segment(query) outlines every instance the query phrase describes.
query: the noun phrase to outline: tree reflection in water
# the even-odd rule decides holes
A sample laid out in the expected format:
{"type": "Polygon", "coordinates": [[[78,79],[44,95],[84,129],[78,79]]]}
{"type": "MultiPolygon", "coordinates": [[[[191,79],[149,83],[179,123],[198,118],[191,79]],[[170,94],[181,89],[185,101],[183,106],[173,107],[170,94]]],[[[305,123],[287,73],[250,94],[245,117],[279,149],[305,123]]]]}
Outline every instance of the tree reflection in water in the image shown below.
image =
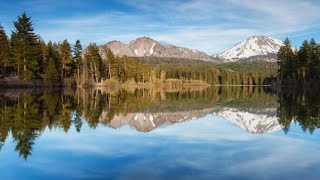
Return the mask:
{"type": "Polygon", "coordinates": [[[138,123],[133,124],[136,130],[146,132],[150,131],[166,123],[177,123],[183,120],[188,120],[201,117],[214,112],[218,107],[231,107],[239,109],[257,109],[274,108],[278,107],[279,122],[288,130],[292,120],[299,122],[304,130],[308,130],[312,132],[320,126],[319,115],[320,100],[317,95],[316,98],[305,95],[287,94],[278,96],[274,93],[267,93],[264,89],[256,87],[211,87],[204,89],[159,89],[155,88],[149,89],[118,90],[102,89],[97,90],[91,89],[74,90],[68,89],[44,90],[29,90],[11,91],[9,90],[0,92],[0,151],[10,133],[11,133],[15,143],[15,149],[25,160],[32,152],[35,139],[40,136],[45,129],[63,129],[66,133],[71,128],[75,128],[77,132],[81,132],[81,128],[85,122],[89,127],[94,129],[99,125],[105,125],[109,127],[115,128],[123,126],[126,118],[138,118],[139,113],[145,114],[152,114],[159,119],[150,122],[138,123]],[[160,116],[167,116],[165,119],[160,116]]]}
{"type": "Polygon", "coordinates": [[[311,90],[293,91],[283,90],[282,93],[278,93],[279,99],[279,105],[278,112],[279,122],[284,125],[285,132],[288,132],[292,121],[299,124],[303,131],[307,131],[313,134],[314,130],[320,128],[320,92],[316,89],[309,89],[311,90]]]}

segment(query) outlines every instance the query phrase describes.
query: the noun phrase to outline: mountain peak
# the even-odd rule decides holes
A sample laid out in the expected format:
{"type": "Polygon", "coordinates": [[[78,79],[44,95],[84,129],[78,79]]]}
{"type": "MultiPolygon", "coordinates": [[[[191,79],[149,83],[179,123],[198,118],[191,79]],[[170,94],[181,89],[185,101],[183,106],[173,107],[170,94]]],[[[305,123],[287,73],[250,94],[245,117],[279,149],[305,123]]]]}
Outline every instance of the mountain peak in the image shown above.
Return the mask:
{"type": "Polygon", "coordinates": [[[254,35],[252,36],[246,39],[259,38],[270,38],[270,37],[263,35],[254,35]]]}
{"type": "MultiPolygon", "coordinates": [[[[106,47],[110,49],[114,54],[114,55],[119,56],[134,56],[134,54],[130,48],[129,45],[126,44],[121,42],[121,41],[114,40],[112,41],[111,41],[106,44],[101,46],[102,47],[104,47],[100,50],[103,52],[104,52],[104,48],[106,47]]],[[[104,53],[102,53],[103,58],[104,57],[104,53]]]]}
{"type": "Polygon", "coordinates": [[[140,40],[144,40],[157,41],[151,38],[146,36],[142,36],[142,37],[135,38],[137,39],[134,41],[140,40]]]}
{"type": "Polygon", "coordinates": [[[158,47],[162,48],[160,43],[153,39],[149,37],[147,37],[143,36],[145,37],[140,37],[130,42],[129,46],[133,51],[135,55],[136,56],[140,57],[145,56],[150,56],[154,55],[155,51],[155,47],[160,48],[158,47]]]}
{"type": "Polygon", "coordinates": [[[99,46],[102,57],[104,57],[104,50],[107,46],[115,55],[120,56],[124,56],[124,55],[132,57],[153,57],[170,58],[191,59],[200,60],[204,60],[208,61],[211,60],[210,56],[203,52],[183,47],[161,43],[156,40],[149,37],[143,36],[144,37],[139,37],[127,44],[115,40],[103,45],[99,46]]]}
{"type": "MultiPolygon", "coordinates": [[[[226,59],[230,61],[236,61],[242,59],[244,59],[256,56],[264,56],[277,54],[277,53],[282,45],[283,47],[283,42],[280,40],[265,36],[259,35],[255,36],[252,36],[241,42],[237,44],[232,48],[218,55],[218,57],[226,59]]],[[[274,61],[273,59],[269,61],[274,61]]]]}
{"type": "Polygon", "coordinates": [[[125,44],[123,43],[122,42],[117,40],[114,40],[107,43],[108,44],[115,44],[113,43],[121,44],[125,44]]]}

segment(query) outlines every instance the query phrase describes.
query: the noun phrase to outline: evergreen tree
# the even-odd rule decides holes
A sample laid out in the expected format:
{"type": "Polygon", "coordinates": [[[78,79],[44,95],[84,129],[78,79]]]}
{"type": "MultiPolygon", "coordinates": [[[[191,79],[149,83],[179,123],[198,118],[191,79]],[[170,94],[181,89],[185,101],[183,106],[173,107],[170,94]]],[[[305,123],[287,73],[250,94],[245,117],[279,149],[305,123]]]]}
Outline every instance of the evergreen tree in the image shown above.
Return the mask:
{"type": "MultiPolygon", "coordinates": [[[[61,62],[59,46],[55,43],[52,43],[50,40],[47,45],[47,48],[46,59],[49,60],[51,58],[53,59],[55,66],[59,73],[60,74],[61,74],[59,70],[60,70],[61,62]]],[[[48,62],[50,61],[47,61],[45,64],[49,64],[48,62]]]]}
{"type": "Polygon", "coordinates": [[[308,65],[312,58],[312,54],[309,42],[306,40],[305,40],[300,48],[298,52],[299,61],[299,65],[301,77],[302,79],[306,80],[309,73],[308,65]]]}
{"type": "Polygon", "coordinates": [[[10,53],[10,44],[7,36],[3,27],[0,24],[0,66],[2,74],[3,75],[5,75],[6,71],[6,68],[11,65],[9,57],[10,53]]]}
{"type": "Polygon", "coordinates": [[[320,45],[312,38],[309,42],[305,40],[298,51],[288,53],[287,41],[285,42],[285,46],[281,47],[278,54],[280,68],[282,72],[279,72],[279,76],[281,75],[284,81],[288,80],[288,77],[295,77],[289,81],[289,84],[304,85],[300,87],[311,86],[316,85],[316,86],[320,84],[320,77],[319,73],[320,69],[320,45]]]}
{"type": "Polygon", "coordinates": [[[32,25],[31,17],[28,17],[25,12],[20,16],[18,16],[18,20],[14,23],[15,30],[12,33],[11,39],[12,47],[12,53],[15,64],[15,68],[19,77],[23,79],[30,79],[39,78],[39,72],[41,72],[39,64],[42,59],[41,48],[39,38],[34,32],[32,25]]]}
{"type": "Polygon", "coordinates": [[[83,59],[81,55],[82,51],[82,47],[80,41],[81,40],[77,40],[73,50],[73,60],[75,63],[75,67],[77,71],[76,74],[77,72],[77,81],[79,85],[80,81],[80,77],[82,73],[83,74],[84,73],[80,71],[83,71],[83,59]]]}
{"type": "Polygon", "coordinates": [[[318,44],[316,51],[315,61],[316,65],[315,64],[316,79],[318,82],[319,84],[320,80],[320,73],[319,75],[320,69],[320,44],[318,44]]]}
{"type": "Polygon", "coordinates": [[[50,57],[47,65],[45,70],[44,79],[47,81],[52,83],[53,85],[60,82],[60,76],[58,70],[56,68],[56,64],[55,66],[54,59],[51,57],[50,57]]]}
{"type": "Polygon", "coordinates": [[[315,79],[317,75],[320,72],[317,72],[317,51],[318,45],[313,37],[310,41],[309,46],[310,44],[310,50],[311,58],[308,63],[307,66],[308,71],[308,75],[307,75],[309,79],[315,79]]]}
{"type": "Polygon", "coordinates": [[[61,79],[72,76],[73,74],[74,63],[71,52],[71,48],[69,42],[65,39],[60,45],[60,51],[61,69],[61,79]]]}
{"type": "Polygon", "coordinates": [[[108,70],[108,76],[110,79],[113,78],[117,79],[118,77],[118,71],[117,73],[118,68],[117,68],[118,66],[116,61],[116,57],[115,59],[113,52],[108,48],[106,50],[105,48],[105,53],[106,59],[108,70]]]}
{"type": "Polygon", "coordinates": [[[87,53],[85,55],[85,61],[90,69],[90,73],[91,77],[89,76],[92,82],[99,83],[104,76],[103,71],[102,59],[99,53],[99,50],[96,44],[90,44],[87,49],[87,53]]]}
{"type": "Polygon", "coordinates": [[[40,62],[39,67],[41,71],[42,72],[40,72],[42,76],[45,72],[44,72],[49,61],[48,57],[48,53],[47,44],[43,41],[45,40],[40,40],[41,52],[42,57],[42,61],[40,62]]]}
{"type": "Polygon", "coordinates": [[[294,54],[292,47],[288,38],[284,41],[284,46],[281,47],[278,53],[278,65],[280,66],[279,70],[280,80],[285,79],[287,78],[296,76],[295,73],[295,67],[296,69],[294,54]]]}

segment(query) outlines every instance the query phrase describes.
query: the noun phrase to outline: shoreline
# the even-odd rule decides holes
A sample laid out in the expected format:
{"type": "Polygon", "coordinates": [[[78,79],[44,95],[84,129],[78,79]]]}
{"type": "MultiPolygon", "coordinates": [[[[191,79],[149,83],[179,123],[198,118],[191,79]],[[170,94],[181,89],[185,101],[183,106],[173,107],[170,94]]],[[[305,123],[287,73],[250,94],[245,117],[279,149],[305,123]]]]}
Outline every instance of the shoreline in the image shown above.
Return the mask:
{"type": "Polygon", "coordinates": [[[22,80],[16,77],[7,77],[0,79],[0,88],[3,89],[38,89],[36,88],[45,89],[73,88],[75,89],[80,88],[108,88],[125,89],[129,89],[133,88],[135,89],[148,88],[181,89],[197,88],[216,87],[271,87],[271,84],[261,85],[236,85],[238,84],[233,85],[213,84],[208,84],[207,82],[200,80],[189,80],[169,79],[153,82],[145,82],[147,83],[129,81],[122,83],[114,79],[110,79],[104,82],[92,84],[84,85],[78,85],[74,80],[70,79],[63,82],[54,84],[52,83],[40,80],[22,80]]]}

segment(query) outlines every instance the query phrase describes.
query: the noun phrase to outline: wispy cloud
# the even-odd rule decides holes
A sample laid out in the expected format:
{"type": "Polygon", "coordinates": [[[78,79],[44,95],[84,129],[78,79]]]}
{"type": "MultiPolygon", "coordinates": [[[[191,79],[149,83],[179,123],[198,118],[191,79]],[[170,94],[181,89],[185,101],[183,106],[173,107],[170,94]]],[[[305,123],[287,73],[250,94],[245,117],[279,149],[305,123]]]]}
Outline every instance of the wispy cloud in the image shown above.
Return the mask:
{"type": "Polygon", "coordinates": [[[254,11],[254,13],[260,17],[266,17],[260,22],[265,22],[265,20],[276,23],[282,24],[285,26],[299,26],[304,25],[310,26],[314,23],[318,21],[320,17],[318,13],[320,10],[319,2],[318,4],[316,1],[305,1],[295,0],[289,1],[285,0],[271,1],[266,1],[258,0],[260,1],[244,0],[243,1],[229,0],[233,3],[241,7],[254,11]]]}

